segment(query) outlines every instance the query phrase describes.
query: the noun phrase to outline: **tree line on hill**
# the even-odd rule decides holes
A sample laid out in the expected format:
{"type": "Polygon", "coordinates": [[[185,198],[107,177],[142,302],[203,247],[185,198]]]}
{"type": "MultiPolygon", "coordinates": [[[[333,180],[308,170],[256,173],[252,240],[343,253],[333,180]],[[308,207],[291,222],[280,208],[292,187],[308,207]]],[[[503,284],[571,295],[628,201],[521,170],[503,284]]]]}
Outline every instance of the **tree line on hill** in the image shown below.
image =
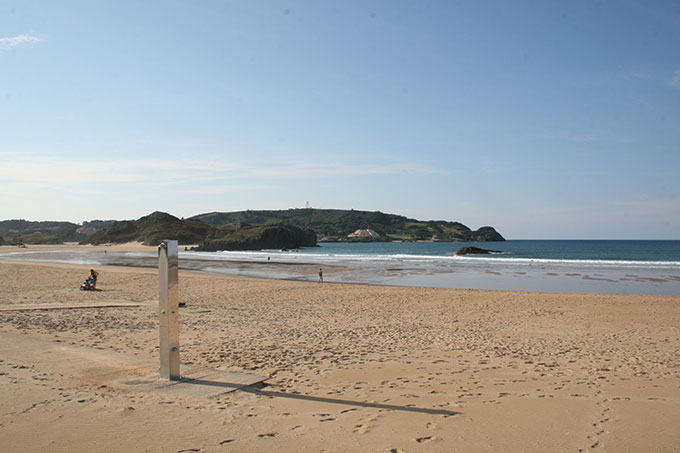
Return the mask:
{"type": "Polygon", "coordinates": [[[398,215],[366,211],[305,208],[273,211],[216,212],[198,215],[190,218],[215,226],[234,227],[241,225],[264,225],[276,223],[286,223],[311,229],[332,239],[343,239],[355,231],[361,229],[371,229],[380,235],[385,241],[405,240],[474,241],[503,241],[504,239],[493,227],[487,226],[474,231],[460,222],[438,221],[422,221],[398,215]]]}
{"type": "Polygon", "coordinates": [[[31,221],[20,219],[8,220],[0,221],[0,245],[43,244],[60,244],[66,242],[79,242],[97,230],[103,229],[116,221],[114,220],[100,220],[86,221],[81,225],[70,222],[48,221],[31,221]]]}
{"type": "Polygon", "coordinates": [[[437,221],[421,221],[391,214],[364,211],[317,209],[290,209],[278,211],[263,211],[217,212],[202,214],[186,219],[181,219],[166,213],[156,212],[136,220],[94,220],[80,225],[69,222],[35,222],[23,220],[12,220],[0,221],[0,245],[39,244],[56,244],[66,242],[77,242],[83,244],[121,243],[138,241],[148,245],[156,245],[163,239],[177,239],[182,245],[197,244],[200,251],[293,248],[316,245],[317,235],[332,240],[347,240],[348,235],[359,229],[370,229],[379,234],[380,240],[499,241],[505,240],[493,227],[483,227],[474,231],[459,222],[437,221]]]}

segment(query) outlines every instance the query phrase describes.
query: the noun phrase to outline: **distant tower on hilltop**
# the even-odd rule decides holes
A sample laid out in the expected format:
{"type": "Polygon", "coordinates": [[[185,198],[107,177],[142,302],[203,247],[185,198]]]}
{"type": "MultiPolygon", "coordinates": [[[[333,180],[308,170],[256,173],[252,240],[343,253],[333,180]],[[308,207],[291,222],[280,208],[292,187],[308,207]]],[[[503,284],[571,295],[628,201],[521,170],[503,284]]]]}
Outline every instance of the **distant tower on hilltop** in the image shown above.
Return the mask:
{"type": "Polygon", "coordinates": [[[310,209],[311,207],[310,203],[311,202],[307,201],[305,207],[306,209],[310,209]]]}

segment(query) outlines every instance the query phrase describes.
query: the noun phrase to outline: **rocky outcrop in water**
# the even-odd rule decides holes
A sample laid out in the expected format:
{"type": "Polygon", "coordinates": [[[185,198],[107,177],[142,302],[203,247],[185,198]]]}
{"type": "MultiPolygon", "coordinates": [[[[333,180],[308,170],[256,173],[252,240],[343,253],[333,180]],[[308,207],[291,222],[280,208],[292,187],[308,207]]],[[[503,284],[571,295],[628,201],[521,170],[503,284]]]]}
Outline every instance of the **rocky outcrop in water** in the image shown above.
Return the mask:
{"type": "Polygon", "coordinates": [[[463,247],[455,254],[458,255],[472,255],[489,254],[500,253],[502,252],[491,250],[483,249],[475,247],[463,247]]]}
{"type": "Polygon", "coordinates": [[[480,242],[502,241],[506,241],[493,227],[485,226],[469,233],[470,240],[480,242]]]}

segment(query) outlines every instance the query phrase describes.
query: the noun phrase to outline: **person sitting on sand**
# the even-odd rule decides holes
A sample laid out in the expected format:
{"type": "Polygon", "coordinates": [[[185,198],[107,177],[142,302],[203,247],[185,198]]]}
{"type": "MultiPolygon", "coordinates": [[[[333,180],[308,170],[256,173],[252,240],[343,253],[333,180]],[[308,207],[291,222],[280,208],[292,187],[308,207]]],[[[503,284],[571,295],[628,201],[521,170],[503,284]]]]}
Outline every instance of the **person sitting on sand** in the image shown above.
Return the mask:
{"type": "Polygon", "coordinates": [[[94,289],[96,288],[96,285],[98,274],[94,269],[90,269],[90,274],[86,282],[87,283],[94,289]]]}
{"type": "Polygon", "coordinates": [[[90,274],[83,284],[81,285],[81,289],[86,290],[95,290],[96,288],[96,283],[98,275],[98,271],[97,273],[94,269],[90,269],[90,274]]]}

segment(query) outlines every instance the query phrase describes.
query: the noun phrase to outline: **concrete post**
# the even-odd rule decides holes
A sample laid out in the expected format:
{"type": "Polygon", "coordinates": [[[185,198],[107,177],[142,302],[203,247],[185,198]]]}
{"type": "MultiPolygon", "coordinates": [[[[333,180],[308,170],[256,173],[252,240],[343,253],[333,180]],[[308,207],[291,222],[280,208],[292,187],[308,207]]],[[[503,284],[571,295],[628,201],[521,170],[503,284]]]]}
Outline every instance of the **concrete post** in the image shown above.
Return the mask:
{"type": "Polygon", "coordinates": [[[159,315],[160,337],[160,375],[161,379],[176,380],[180,379],[179,334],[178,268],[178,240],[165,240],[159,246],[159,315]]]}

